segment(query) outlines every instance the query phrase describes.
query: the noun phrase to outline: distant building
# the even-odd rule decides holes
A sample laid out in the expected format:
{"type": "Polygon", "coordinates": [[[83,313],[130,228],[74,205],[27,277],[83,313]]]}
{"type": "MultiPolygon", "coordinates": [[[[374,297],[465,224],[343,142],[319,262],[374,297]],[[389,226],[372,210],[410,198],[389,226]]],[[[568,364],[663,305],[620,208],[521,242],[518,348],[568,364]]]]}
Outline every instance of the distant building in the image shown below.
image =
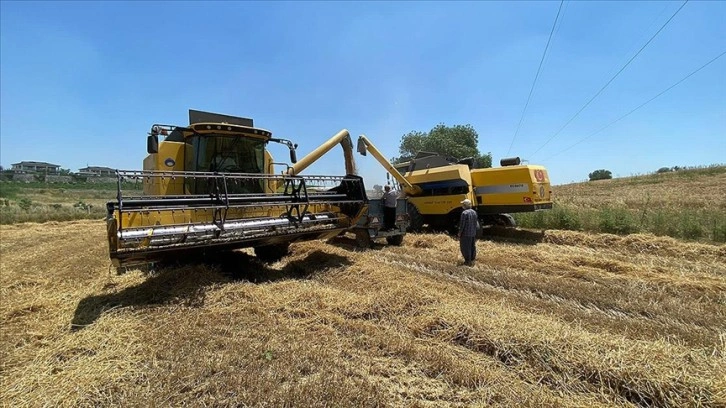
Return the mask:
{"type": "Polygon", "coordinates": [[[12,164],[12,171],[25,173],[30,172],[42,173],[53,174],[59,174],[61,165],[50,164],[52,163],[30,161],[23,161],[19,163],[12,164]]]}
{"type": "Polygon", "coordinates": [[[79,174],[82,175],[108,176],[115,176],[115,169],[110,168],[106,167],[92,166],[87,167],[79,169],[79,174]]]}

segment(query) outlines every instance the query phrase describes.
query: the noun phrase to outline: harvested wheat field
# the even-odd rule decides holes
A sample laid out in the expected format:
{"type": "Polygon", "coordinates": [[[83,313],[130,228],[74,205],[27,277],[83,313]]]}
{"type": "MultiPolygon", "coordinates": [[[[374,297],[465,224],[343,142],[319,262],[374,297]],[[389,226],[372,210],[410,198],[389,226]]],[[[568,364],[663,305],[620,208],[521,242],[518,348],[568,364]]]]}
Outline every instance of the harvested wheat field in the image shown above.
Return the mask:
{"type": "Polygon", "coordinates": [[[97,221],[2,226],[0,232],[2,345],[0,352],[3,406],[411,406],[415,407],[478,406],[672,406],[726,406],[726,245],[697,244],[646,235],[619,236],[558,231],[514,233],[507,239],[479,241],[477,267],[460,267],[457,242],[446,235],[407,235],[402,247],[381,246],[362,252],[346,241],[295,243],[290,258],[265,266],[242,250],[215,263],[162,268],[149,276],[137,270],[119,276],[109,272],[104,223],[97,221]]]}

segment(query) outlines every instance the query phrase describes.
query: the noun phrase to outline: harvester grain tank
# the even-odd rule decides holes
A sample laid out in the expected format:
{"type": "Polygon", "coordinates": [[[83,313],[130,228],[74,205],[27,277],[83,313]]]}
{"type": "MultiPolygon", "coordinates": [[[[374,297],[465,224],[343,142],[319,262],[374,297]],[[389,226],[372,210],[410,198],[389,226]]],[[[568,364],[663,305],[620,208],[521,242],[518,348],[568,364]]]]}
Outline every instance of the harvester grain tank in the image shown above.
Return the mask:
{"type": "MultiPolygon", "coordinates": [[[[260,259],[274,261],[287,254],[289,243],[297,241],[331,238],[354,226],[366,212],[368,203],[363,180],[349,167],[346,175],[327,175],[301,176],[295,170],[275,174],[275,162],[266,145],[279,142],[289,147],[291,163],[296,164],[296,145],[289,140],[273,138],[270,131],[255,127],[251,119],[190,110],[188,126],[153,124],[147,139],[147,156],[143,162],[143,170],[117,171],[118,185],[117,199],[107,203],[107,233],[110,257],[114,265],[123,266],[171,258],[196,250],[215,251],[251,247],[260,259]],[[125,189],[129,182],[143,182],[143,194],[139,196],[128,195],[125,189]],[[316,185],[315,191],[307,188],[312,185],[316,185]]],[[[311,163],[301,161],[303,167],[311,163]]]]}

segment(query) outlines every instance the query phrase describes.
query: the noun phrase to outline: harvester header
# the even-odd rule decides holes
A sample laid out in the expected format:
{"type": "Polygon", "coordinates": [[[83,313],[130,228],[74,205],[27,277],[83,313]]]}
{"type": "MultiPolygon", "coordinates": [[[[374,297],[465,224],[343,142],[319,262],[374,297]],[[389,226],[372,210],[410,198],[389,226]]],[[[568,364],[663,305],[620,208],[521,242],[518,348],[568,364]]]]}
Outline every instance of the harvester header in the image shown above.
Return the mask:
{"type": "MultiPolygon", "coordinates": [[[[301,176],[293,172],[275,174],[273,157],[265,146],[270,142],[282,143],[290,148],[291,165],[285,164],[288,169],[295,167],[295,144],[286,139],[274,139],[270,131],[254,127],[253,119],[189,110],[189,126],[153,125],[147,139],[147,153],[142,171],[117,171],[118,187],[116,200],[107,203],[107,227],[110,257],[116,266],[160,260],[194,250],[213,251],[252,247],[259,258],[268,261],[277,260],[286,254],[290,243],[299,240],[326,239],[337,235],[354,225],[367,210],[368,200],[362,178],[354,174],[301,176]],[[126,188],[131,183],[143,183],[143,196],[128,195],[126,188]]],[[[340,131],[333,139],[343,139],[348,131],[340,131]]]]}

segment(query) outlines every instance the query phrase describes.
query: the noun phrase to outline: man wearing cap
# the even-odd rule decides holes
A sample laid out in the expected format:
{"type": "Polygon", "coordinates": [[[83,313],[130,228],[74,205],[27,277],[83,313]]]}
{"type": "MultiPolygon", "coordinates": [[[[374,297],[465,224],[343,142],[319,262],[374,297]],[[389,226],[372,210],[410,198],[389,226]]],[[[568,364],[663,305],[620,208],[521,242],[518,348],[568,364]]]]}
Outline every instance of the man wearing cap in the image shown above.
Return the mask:
{"type": "Polygon", "coordinates": [[[464,261],[464,265],[471,266],[475,265],[476,251],[476,238],[478,226],[478,216],[475,210],[472,209],[472,202],[468,199],[464,199],[461,203],[464,210],[460,217],[458,237],[460,242],[460,248],[464,261]]]}

